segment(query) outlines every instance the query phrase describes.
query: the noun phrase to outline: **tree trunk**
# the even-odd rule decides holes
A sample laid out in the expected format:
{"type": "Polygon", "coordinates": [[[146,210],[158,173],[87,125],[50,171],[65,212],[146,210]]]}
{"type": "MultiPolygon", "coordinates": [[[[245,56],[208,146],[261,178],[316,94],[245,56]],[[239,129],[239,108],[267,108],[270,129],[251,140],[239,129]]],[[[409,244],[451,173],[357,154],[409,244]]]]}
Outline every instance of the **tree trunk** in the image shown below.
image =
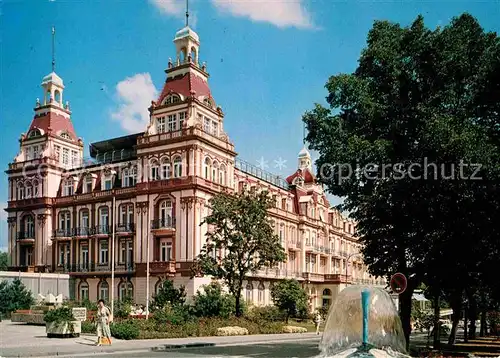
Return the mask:
{"type": "Polygon", "coordinates": [[[451,305],[453,310],[452,317],[452,326],[448,340],[448,344],[451,345],[455,344],[456,338],[456,334],[458,329],[458,325],[461,317],[462,308],[461,301],[461,297],[458,298],[460,299],[454,300],[450,300],[452,301],[451,305]]]}
{"type": "Polygon", "coordinates": [[[469,303],[468,302],[465,306],[464,311],[464,342],[467,343],[468,341],[468,316],[469,312],[468,307],[469,303]]]}
{"type": "Polygon", "coordinates": [[[399,309],[400,317],[402,324],[403,331],[405,336],[406,344],[406,348],[409,352],[409,348],[411,329],[411,315],[412,301],[412,297],[414,290],[414,285],[408,283],[408,287],[399,297],[399,309]]]}
{"type": "Polygon", "coordinates": [[[469,338],[471,339],[475,339],[476,337],[476,330],[477,310],[477,303],[473,296],[472,298],[468,301],[471,302],[470,313],[470,319],[469,338]]]}
{"type": "Polygon", "coordinates": [[[241,290],[240,293],[236,294],[235,297],[235,305],[236,317],[240,317],[241,315],[241,309],[240,305],[241,305],[240,301],[241,295],[241,290]]]}
{"type": "Polygon", "coordinates": [[[480,329],[480,337],[483,337],[487,335],[486,322],[486,311],[484,310],[481,311],[480,329]]]}
{"type": "Polygon", "coordinates": [[[435,349],[439,349],[440,341],[440,300],[439,293],[437,293],[434,298],[434,327],[433,348],[435,349]]]}

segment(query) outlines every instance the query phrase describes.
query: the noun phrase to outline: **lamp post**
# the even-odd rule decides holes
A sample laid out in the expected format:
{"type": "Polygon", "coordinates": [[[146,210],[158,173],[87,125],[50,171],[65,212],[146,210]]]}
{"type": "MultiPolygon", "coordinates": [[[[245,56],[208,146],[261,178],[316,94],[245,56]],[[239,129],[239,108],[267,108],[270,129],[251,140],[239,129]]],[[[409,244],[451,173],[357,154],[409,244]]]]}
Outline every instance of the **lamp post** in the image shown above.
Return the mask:
{"type": "Polygon", "coordinates": [[[113,190],[113,201],[112,208],[113,212],[112,225],[112,230],[111,253],[111,314],[114,318],[114,303],[115,277],[115,234],[116,212],[116,198],[113,190]]]}
{"type": "MultiPolygon", "coordinates": [[[[147,250],[146,257],[146,320],[148,320],[149,316],[149,303],[150,299],[149,299],[150,277],[150,237],[149,232],[150,234],[149,226],[146,232],[147,241],[146,246],[146,252],[147,250]]],[[[149,207],[148,209],[148,225],[149,223],[149,207]]]]}
{"type": "Polygon", "coordinates": [[[352,257],[362,254],[358,252],[359,253],[353,253],[348,256],[346,260],[346,269],[345,273],[346,277],[346,284],[347,284],[348,268],[349,261],[351,258],[352,257]]]}

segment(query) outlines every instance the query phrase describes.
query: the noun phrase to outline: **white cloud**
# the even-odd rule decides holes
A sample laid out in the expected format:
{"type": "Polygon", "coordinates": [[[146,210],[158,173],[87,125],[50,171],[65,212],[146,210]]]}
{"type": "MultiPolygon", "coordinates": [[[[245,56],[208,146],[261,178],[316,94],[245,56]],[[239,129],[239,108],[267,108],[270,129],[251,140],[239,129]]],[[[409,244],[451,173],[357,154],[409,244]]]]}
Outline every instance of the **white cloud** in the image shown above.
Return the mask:
{"type": "Polygon", "coordinates": [[[145,130],[149,122],[149,114],[148,109],[151,105],[151,101],[156,99],[158,92],[152,81],[151,77],[149,73],[141,73],[128,77],[117,84],[116,89],[116,95],[119,105],[116,111],[111,114],[112,119],[118,121],[123,129],[130,133],[137,133],[145,130]]]}
{"type": "Polygon", "coordinates": [[[169,15],[179,16],[183,16],[185,12],[185,4],[186,4],[185,0],[148,0],[157,7],[162,12],[169,15]]]}
{"type": "Polygon", "coordinates": [[[235,16],[243,17],[247,17],[254,21],[271,23],[280,28],[290,27],[305,28],[315,28],[307,10],[303,7],[302,0],[212,0],[213,5],[222,12],[227,12],[235,16]]]}

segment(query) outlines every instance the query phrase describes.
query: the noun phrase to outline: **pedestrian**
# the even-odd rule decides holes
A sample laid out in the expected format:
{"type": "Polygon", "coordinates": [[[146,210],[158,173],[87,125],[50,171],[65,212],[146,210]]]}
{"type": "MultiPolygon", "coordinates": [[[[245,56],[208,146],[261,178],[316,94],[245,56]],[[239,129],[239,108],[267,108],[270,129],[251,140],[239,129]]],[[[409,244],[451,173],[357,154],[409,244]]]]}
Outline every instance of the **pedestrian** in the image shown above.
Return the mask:
{"type": "Polygon", "coordinates": [[[316,326],[316,334],[319,335],[320,326],[322,321],[322,317],[320,312],[318,311],[316,314],[315,321],[314,319],[316,326]]]}
{"type": "Polygon", "coordinates": [[[109,325],[112,319],[110,309],[104,305],[104,300],[100,299],[98,302],[97,317],[97,335],[98,339],[96,345],[100,347],[103,343],[111,345],[111,334],[109,325]]]}

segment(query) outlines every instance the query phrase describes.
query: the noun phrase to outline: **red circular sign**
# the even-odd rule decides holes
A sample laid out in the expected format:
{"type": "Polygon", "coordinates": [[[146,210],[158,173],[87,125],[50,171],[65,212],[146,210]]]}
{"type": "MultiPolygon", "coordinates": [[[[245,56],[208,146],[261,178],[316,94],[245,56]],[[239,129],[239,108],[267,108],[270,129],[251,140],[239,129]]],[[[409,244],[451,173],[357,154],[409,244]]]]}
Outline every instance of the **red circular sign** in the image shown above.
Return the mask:
{"type": "Polygon", "coordinates": [[[406,289],[407,285],[407,280],[404,274],[400,273],[395,273],[391,278],[390,282],[390,286],[393,292],[398,294],[402,294],[406,289]]]}

